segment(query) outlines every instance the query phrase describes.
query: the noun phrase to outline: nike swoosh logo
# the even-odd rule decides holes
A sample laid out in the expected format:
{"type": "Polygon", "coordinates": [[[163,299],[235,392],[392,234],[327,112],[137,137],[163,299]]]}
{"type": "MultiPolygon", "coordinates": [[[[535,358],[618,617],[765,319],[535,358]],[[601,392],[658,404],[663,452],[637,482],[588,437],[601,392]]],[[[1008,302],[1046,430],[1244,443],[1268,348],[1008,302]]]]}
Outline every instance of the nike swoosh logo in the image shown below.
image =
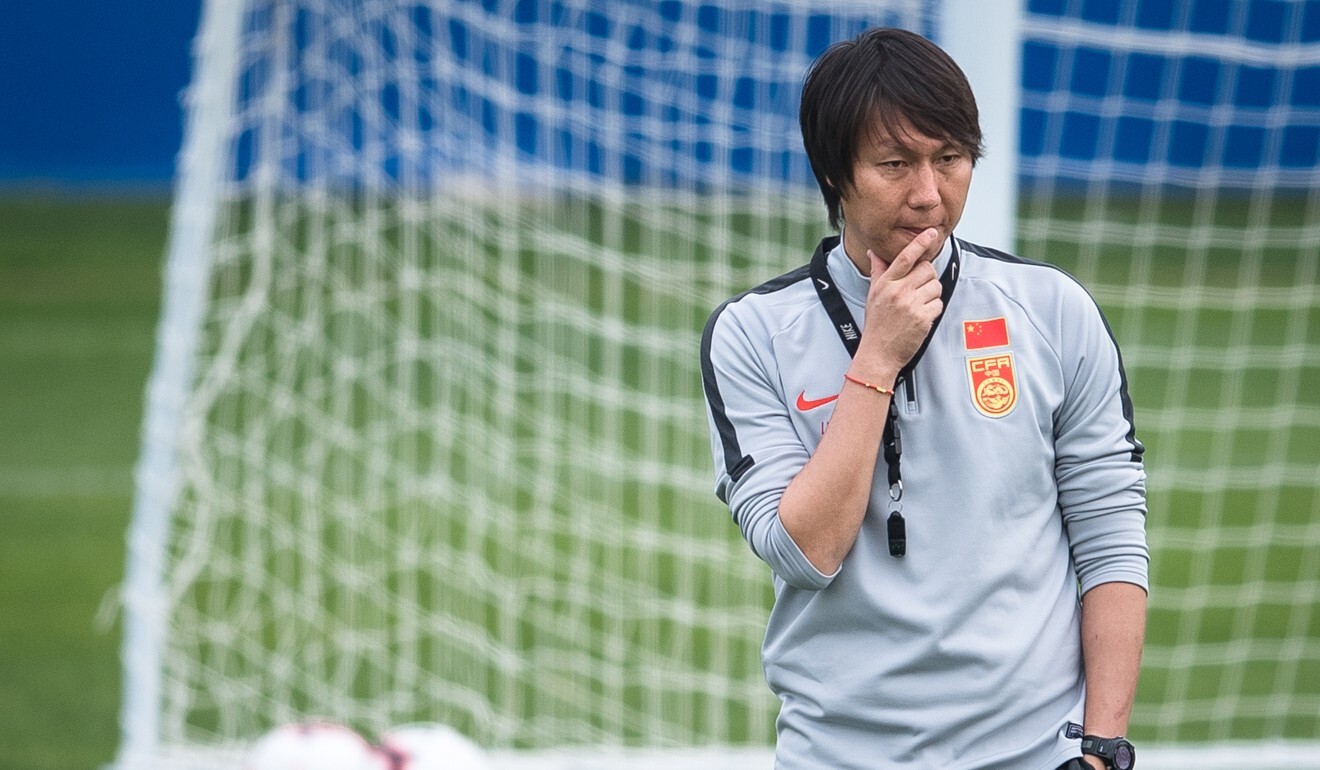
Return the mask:
{"type": "Polygon", "coordinates": [[[807,399],[804,391],[802,391],[797,398],[796,402],[796,406],[799,411],[809,411],[834,401],[839,397],[838,394],[828,396],[816,399],[807,399]]]}

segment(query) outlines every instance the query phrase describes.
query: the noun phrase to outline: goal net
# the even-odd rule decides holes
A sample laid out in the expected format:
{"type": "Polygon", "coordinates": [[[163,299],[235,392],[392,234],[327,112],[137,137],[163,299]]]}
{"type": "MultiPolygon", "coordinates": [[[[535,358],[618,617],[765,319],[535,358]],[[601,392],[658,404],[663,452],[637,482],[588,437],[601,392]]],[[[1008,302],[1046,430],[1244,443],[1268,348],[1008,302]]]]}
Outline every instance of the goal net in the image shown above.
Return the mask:
{"type": "MultiPolygon", "coordinates": [[[[766,767],[776,708],[758,664],[771,583],[715,499],[696,350],[707,313],[724,298],[803,262],[826,228],[795,123],[801,77],[827,44],[878,24],[908,27],[938,40],[975,37],[946,8],[976,3],[525,0],[211,0],[204,9],[177,183],[157,359],[149,390],[126,578],[122,768],[234,768],[248,743],[277,724],[315,717],[346,723],[370,737],[403,722],[445,721],[494,751],[506,767],[766,767]]],[[[1316,3],[1285,5],[1278,39],[1261,39],[1254,14],[1232,12],[1224,29],[1203,29],[1194,13],[1153,23],[1143,3],[1091,20],[1092,3],[1032,3],[1006,68],[1023,55],[1023,89],[977,96],[1022,108],[1022,137],[989,149],[1021,173],[973,195],[1018,203],[1018,253],[1067,266],[1093,288],[1123,344],[1151,474],[1152,634],[1132,736],[1161,744],[1302,741],[1320,738],[1320,393],[1320,302],[1316,295],[1320,210],[1314,180],[1318,128],[1316,3]]]]}

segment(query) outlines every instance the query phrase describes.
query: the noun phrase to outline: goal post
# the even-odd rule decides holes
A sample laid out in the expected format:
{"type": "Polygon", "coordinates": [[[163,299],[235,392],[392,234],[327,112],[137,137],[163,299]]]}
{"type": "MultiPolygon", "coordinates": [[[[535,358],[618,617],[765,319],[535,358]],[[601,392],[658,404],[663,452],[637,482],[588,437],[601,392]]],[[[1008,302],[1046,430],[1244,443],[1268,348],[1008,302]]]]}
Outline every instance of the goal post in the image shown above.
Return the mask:
{"type": "Polygon", "coordinates": [[[981,126],[987,151],[977,163],[963,218],[958,225],[958,235],[974,242],[1010,250],[1016,240],[1019,137],[1018,129],[1021,81],[1021,46],[1025,0],[944,0],[939,3],[938,41],[965,72],[976,97],[981,126]]]}
{"type": "Polygon", "coordinates": [[[1320,767],[1320,392],[1308,385],[1320,377],[1320,194],[1314,180],[1320,131],[1320,35],[1314,3],[1246,3],[1220,26],[1194,8],[1160,17],[1151,3],[675,0],[207,0],[196,44],[166,266],[166,289],[143,431],[125,580],[124,693],[118,769],[234,769],[249,742],[278,723],[330,718],[372,737],[403,722],[444,721],[480,742],[506,770],[662,767],[767,768],[777,704],[763,681],[759,655],[771,584],[715,498],[697,360],[699,330],[720,300],[803,263],[827,226],[797,129],[797,99],[807,66],[827,44],[880,24],[912,28],[946,46],[974,83],[989,143],[959,235],[1069,268],[1093,290],[1121,343],[1148,457],[1153,561],[1150,636],[1132,735],[1154,767],[1320,767]]]}
{"type": "Polygon", "coordinates": [[[228,172],[229,135],[236,105],[237,71],[243,4],[207,1],[194,47],[196,71],[189,93],[187,134],[179,158],[166,260],[161,321],[157,328],[156,356],[148,388],[141,451],[135,470],[135,497],[129,533],[122,600],[125,614],[122,648],[123,684],[120,748],[116,763],[123,769],[157,765],[166,670],[165,661],[173,612],[169,587],[172,519],[179,511],[177,495],[181,481],[181,433],[198,362],[198,347],[211,273],[211,248],[228,172]],[[201,77],[204,61],[207,77],[201,77]]]}

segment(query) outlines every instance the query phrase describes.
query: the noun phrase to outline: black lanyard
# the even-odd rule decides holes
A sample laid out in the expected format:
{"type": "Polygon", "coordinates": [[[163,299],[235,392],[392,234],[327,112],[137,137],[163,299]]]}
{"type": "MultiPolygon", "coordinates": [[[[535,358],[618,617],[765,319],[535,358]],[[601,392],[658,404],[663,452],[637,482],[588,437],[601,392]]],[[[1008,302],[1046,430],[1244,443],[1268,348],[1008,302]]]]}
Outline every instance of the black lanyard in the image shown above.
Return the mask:
{"type": "MultiPolygon", "coordinates": [[[[900,384],[908,391],[912,373],[929,345],[944,315],[943,310],[935,320],[926,338],[914,356],[900,371],[896,379],[890,401],[882,439],[883,452],[887,467],[891,510],[887,523],[888,547],[892,556],[901,557],[906,553],[906,539],[905,520],[901,514],[903,490],[900,465],[902,450],[901,430],[899,426],[897,401],[900,384]]],[[[811,260],[810,275],[820,300],[835,327],[841,341],[851,357],[855,357],[861,337],[861,332],[828,270],[826,257],[839,243],[838,235],[822,240],[811,260]]],[[[960,261],[958,247],[954,244],[949,262],[940,278],[942,289],[941,296],[943,308],[947,309],[957,282],[960,261]]]]}

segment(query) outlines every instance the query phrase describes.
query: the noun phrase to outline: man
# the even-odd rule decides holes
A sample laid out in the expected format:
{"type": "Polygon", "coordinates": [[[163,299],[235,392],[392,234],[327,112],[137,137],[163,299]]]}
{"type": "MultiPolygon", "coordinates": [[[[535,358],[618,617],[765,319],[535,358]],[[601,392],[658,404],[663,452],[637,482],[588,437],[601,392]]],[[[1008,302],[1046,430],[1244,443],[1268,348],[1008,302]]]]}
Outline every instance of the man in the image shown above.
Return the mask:
{"type": "Polygon", "coordinates": [[[762,649],[767,682],[781,699],[776,757],[781,768],[1097,768],[1130,766],[1131,745],[1122,740],[1133,702],[1144,635],[1148,562],[1143,467],[1119,352],[1097,306],[1083,288],[1062,271],[953,238],[982,143],[975,102],[964,74],[943,51],[914,33],[876,28],[823,53],[805,80],[801,109],[802,137],[837,236],[824,240],[809,264],[724,303],[711,317],[702,339],[702,361],[719,495],[755,553],[774,571],[775,599],[762,649]]]}

